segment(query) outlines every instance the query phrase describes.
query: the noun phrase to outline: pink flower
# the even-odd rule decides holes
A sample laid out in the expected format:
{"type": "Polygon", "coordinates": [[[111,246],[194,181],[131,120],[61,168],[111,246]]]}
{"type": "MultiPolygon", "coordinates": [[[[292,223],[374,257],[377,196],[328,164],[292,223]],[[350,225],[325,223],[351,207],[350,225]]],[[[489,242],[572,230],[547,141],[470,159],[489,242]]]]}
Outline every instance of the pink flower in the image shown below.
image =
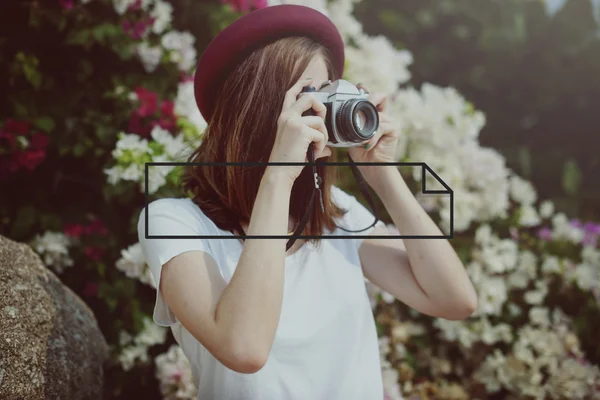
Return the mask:
{"type": "Polygon", "coordinates": [[[99,261],[102,257],[104,254],[104,249],[99,247],[93,246],[87,246],[84,251],[85,255],[94,261],[99,261]]]}
{"type": "Polygon", "coordinates": [[[88,231],[91,233],[97,233],[103,236],[105,236],[109,233],[106,227],[103,222],[99,219],[94,219],[92,223],[88,225],[88,231]]]}
{"type": "Polygon", "coordinates": [[[45,158],[45,151],[41,150],[32,150],[28,151],[22,152],[16,154],[16,158],[19,165],[31,171],[35,169],[45,158]]]}
{"type": "Polygon", "coordinates": [[[194,75],[192,74],[188,74],[184,72],[181,72],[181,76],[180,81],[181,83],[192,82],[194,81],[194,75]]]}
{"type": "Polygon", "coordinates": [[[5,130],[9,132],[11,132],[18,135],[24,135],[28,133],[30,127],[28,122],[22,121],[17,121],[13,119],[8,119],[5,124],[4,129],[5,130]]]}
{"type": "Polygon", "coordinates": [[[510,227],[509,232],[511,237],[514,241],[518,241],[520,237],[519,230],[514,227],[510,227]]]}
{"type": "Polygon", "coordinates": [[[552,231],[550,228],[546,227],[544,227],[539,230],[537,234],[539,238],[545,241],[551,241],[552,239],[552,231]]]}
{"type": "Polygon", "coordinates": [[[155,18],[148,18],[150,19],[143,20],[133,23],[129,20],[125,20],[122,24],[122,28],[129,36],[135,40],[139,40],[144,37],[148,30],[154,23],[155,18]]]}
{"type": "Polygon", "coordinates": [[[255,0],[253,1],[254,5],[255,10],[256,9],[260,9],[264,8],[268,6],[267,0],[255,0]]]}
{"type": "Polygon", "coordinates": [[[98,289],[98,284],[94,283],[88,282],[84,288],[83,291],[83,295],[87,297],[92,297],[96,296],[98,289]]]}
{"type": "Polygon", "coordinates": [[[152,115],[156,113],[157,109],[157,105],[158,101],[157,94],[142,87],[135,88],[135,92],[140,102],[140,105],[136,111],[141,117],[147,117],[152,115]]]}
{"type": "Polygon", "coordinates": [[[37,150],[41,150],[46,148],[49,140],[47,135],[40,133],[34,133],[31,139],[30,145],[31,149],[37,150]]]}
{"type": "Polygon", "coordinates": [[[80,224],[66,224],[64,228],[63,227],[63,231],[66,235],[71,237],[78,238],[82,236],[84,229],[84,227],[80,224]]]}
{"type": "Polygon", "coordinates": [[[67,11],[72,9],[74,5],[74,1],[72,0],[59,0],[59,3],[64,10],[68,10],[67,11]]]}
{"type": "Polygon", "coordinates": [[[2,142],[5,142],[10,150],[14,149],[16,145],[16,137],[14,133],[8,132],[0,131],[0,145],[2,145],[2,142]]]}
{"type": "Polygon", "coordinates": [[[259,9],[264,8],[268,5],[266,0],[220,0],[225,4],[229,4],[235,12],[246,12],[252,9],[259,9]]]}

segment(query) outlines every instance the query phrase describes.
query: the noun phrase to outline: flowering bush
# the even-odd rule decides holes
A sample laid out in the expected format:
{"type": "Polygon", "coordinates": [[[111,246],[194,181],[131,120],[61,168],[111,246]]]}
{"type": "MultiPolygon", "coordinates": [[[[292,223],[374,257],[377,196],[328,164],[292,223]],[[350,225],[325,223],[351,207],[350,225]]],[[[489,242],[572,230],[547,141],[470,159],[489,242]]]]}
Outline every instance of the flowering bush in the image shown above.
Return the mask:
{"type": "MultiPolygon", "coordinates": [[[[45,5],[11,4],[9,12],[26,28],[46,34],[45,48],[24,33],[12,54],[8,54],[10,77],[7,94],[13,109],[0,125],[0,178],[12,195],[0,204],[1,232],[17,240],[29,241],[42,260],[91,305],[114,352],[107,375],[110,397],[138,397],[141,390],[159,392],[164,399],[194,399],[193,372],[173,337],[150,320],[156,287],[138,244],[135,223],[144,202],[144,166],[146,162],[181,161],[200,143],[206,125],[196,107],[191,78],[197,55],[194,35],[176,29],[172,16],[177,4],[158,0],[60,0],[45,5]],[[148,383],[148,376],[155,376],[158,382],[148,383]]],[[[478,138],[486,117],[455,90],[427,84],[418,89],[410,87],[412,54],[395,48],[384,36],[369,37],[352,14],[355,0],[282,1],[307,5],[327,14],[338,26],[347,46],[346,80],[365,83],[371,90],[391,92],[389,108],[403,133],[398,152],[400,161],[425,161],[454,191],[454,243],[479,293],[479,310],[466,321],[450,321],[422,316],[367,283],[380,334],[380,347],[386,398],[484,399],[491,396],[566,399],[600,398],[599,348],[592,323],[600,318],[600,225],[572,220],[554,210],[553,204],[539,200],[533,186],[509,170],[499,152],[479,145],[478,138]]],[[[148,172],[149,197],[181,196],[178,167],[151,167],[148,172]]],[[[242,12],[283,2],[230,1],[208,7],[211,24],[221,27],[242,12]]],[[[419,194],[418,198],[445,231],[449,231],[450,204],[445,196],[419,194]]],[[[409,184],[420,188],[421,170],[401,170],[409,184]]],[[[438,182],[426,175],[427,188],[435,189],[438,182]]]]}

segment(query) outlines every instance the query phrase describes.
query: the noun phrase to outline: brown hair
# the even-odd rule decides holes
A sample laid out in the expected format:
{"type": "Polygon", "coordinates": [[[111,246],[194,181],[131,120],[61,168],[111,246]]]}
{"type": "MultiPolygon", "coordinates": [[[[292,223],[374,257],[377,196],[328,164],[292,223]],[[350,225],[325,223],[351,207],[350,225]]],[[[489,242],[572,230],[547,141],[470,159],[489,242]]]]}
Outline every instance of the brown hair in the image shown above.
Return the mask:
{"type": "MultiPolygon", "coordinates": [[[[333,63],[328,50],[317,42],[305,37],[292,37],[278,40],[257,50],[245,59],[228,78],[217,100],[214,113],[206,129],[200,146],[189,158],[189,162],[268,162],[275,139],[278,119],[286,92],[300,77],[314,56],[320,55],[324,58],[331,78],[333,74],[333,63]]],[[[206,215],[221,229],[229,231],[237,230],[237,222],[248,225],[265,166],[240,167],[198,166],[189,165],[184,168],[182,179],[183,187],[206,215]]],[[[318,166],[317,170],[323,181],[321,185],[325,212],[321,211],[319,200],[316,199],[303,235],[318,236],[324,234],[324,227],[332,231],[335,226],[334,219],[342,216],[345,212],[332,202],[330,188],[337,177],[335,169],[318,166]]],[[[297,224],[306,211],[314,183],[311,167],[305,167],[291,188],[290,215],[297,224]]],[[[334,154],[321,161],[335,161],[334,154]]],[[[311,239],[314,243],[319,239],[311,239]]]]}

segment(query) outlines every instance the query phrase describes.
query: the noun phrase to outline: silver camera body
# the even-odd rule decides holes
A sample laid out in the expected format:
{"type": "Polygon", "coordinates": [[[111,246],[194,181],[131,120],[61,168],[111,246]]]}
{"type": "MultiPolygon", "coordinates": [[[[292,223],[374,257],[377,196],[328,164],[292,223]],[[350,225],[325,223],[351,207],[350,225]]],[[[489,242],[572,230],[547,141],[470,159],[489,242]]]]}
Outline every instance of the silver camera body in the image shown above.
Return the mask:
{"type": "MultiPolygon", "coordinates": [[[[325,122],[329,137],[328,147],[357,147],[363,145],[373,137],[379,126],[379,117],[376,107],[367,99],[368,93],[345,80],[326,81],[318,91],[312,86],[305,86],[299,96],[309,94],[315,97],[327,107],[325,122]]],[[[304,113],[304,115],[316,115],[312,109],[304,113]]]]}

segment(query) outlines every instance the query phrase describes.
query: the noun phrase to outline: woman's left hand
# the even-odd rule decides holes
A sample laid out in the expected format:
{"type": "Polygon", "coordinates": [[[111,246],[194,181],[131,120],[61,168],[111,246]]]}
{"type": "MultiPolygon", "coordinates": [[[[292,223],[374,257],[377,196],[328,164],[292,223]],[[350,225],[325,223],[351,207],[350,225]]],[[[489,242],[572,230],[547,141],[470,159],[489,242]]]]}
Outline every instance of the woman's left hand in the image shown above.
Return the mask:
{"type": "MultiPolygon", "coordinates": [[[[376,106],[379,116],[380,122],[379,127],[373,138],[362,147],[353,147],[348,149],[349,156],[356,162],[397,162],[396,157],[399,139],[399,130],[396,123],[385,113],[388,96],[382,93],[376,93],[368,95],[368,100],[376,106]]],[[[368,167],[359,168],[366,179],[381,167],[376,166],[368,167]]],[[[363,89],[368,92],[368,89],[361,83],[356,86],[363,89]]],[[[398,168],[393,166],[391,168],[398,168]]]]}

